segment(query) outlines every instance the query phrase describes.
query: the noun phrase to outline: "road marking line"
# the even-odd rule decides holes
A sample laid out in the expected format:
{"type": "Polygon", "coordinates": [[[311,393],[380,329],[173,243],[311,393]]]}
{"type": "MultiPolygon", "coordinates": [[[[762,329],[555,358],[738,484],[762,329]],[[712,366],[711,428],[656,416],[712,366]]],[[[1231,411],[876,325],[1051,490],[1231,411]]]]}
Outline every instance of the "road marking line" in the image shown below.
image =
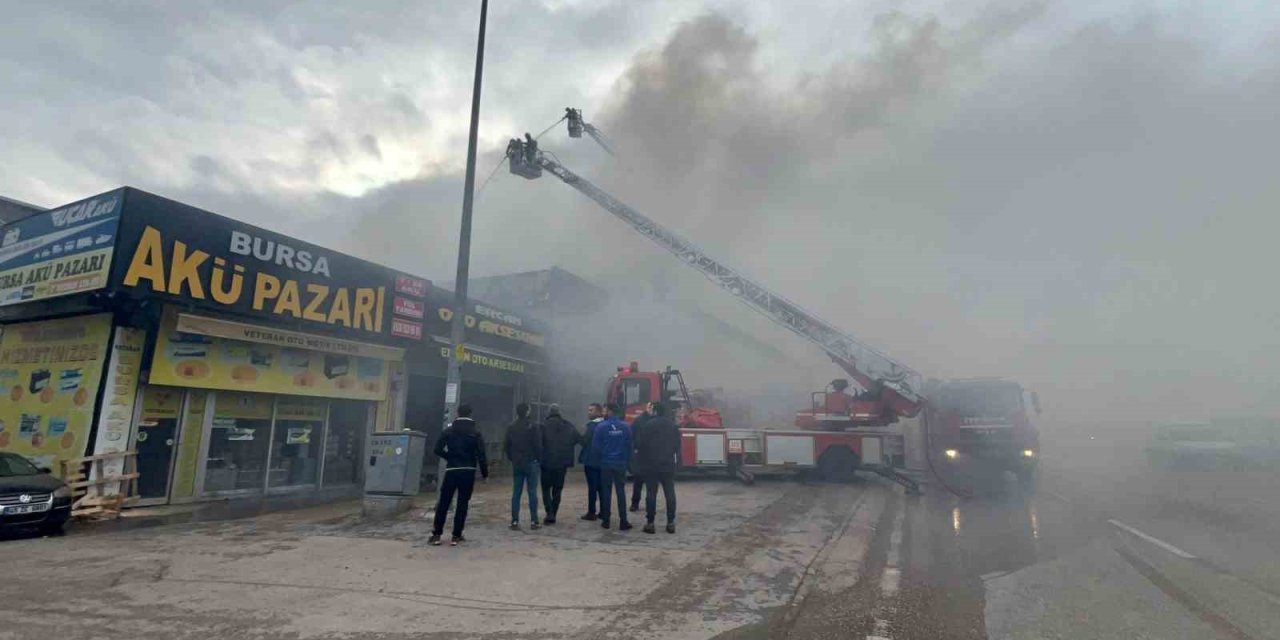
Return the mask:
{"type": "Polygon", "coordinates": [[[1068,505],[1071,504],[1070,500],[1057,492],[1046,490],[1041,491],[1047,495],[1060,501],[1068,505]]]}
{"type": "Polygon", "coordinates": [[[881,602],[874,618],[874,624],[872,633],[866,636],[866,640],[891,640],[889,633],[890,627],[888,619],[894,611],[894,607],[882,600],[894,598],[899,590],[901,578],[901,571],[899,566],[901,558],[902,529],[905,517],[906,504],[899,504],[899,509],[895,516],[890,537],[890,542],[886,560],[886,564],[880,580],[881,602]]]}
{"type": "Polygon", "coordinates": [[[898,590],[900,582],[900,571],[896,568],[889,567],[885,569],[880,582],[882,595],[889,597],[895,596],[898,590]]]}
{"type": "Polygon", "coordinates": [[[1173,545],[1152,536],[1130,526],[1113,519],[1107,521],[1117,527],[1149,542],[1175,555],[1187,559],[1195,559],[1195,556],[1173,545]]]}

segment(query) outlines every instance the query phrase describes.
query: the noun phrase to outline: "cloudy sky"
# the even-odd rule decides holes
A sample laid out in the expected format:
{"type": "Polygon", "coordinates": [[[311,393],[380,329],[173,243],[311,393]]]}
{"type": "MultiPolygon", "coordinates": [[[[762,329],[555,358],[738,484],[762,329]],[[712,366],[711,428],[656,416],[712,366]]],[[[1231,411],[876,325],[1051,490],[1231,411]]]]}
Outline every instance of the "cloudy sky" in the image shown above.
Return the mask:
{"type": "MultiPolygon", "coordinates": [[[[1040,390],[1056,418],[1200,419],[1220,412],[1280,415],[1280,303],[1273,294],[1280,180],[1274,178],[1280,96],[1280,9],[1275,2],[1145,1],[681,1],[495,0],[491,9],[481,128],[480,179],[489,174],[509,136],[542,130],[572,104],[614,137],[621,151],[618,161],[556,129],[542,138],[566,163],[795,300],[931,376],[1013,376],[1040,390]]],[[[0,195],[49,206],[127,184],[441,280],[452,279],[478,3],[373,0],[357,2],[10,2],[0,32],[0,195]]],[[[686,298],[801,357],[822,358],[753,317],[550,178],[532,184],[500,171],[478,197],[472,273],[492,274],[559,264],[625,293],[658,289],[686,298]]]]}

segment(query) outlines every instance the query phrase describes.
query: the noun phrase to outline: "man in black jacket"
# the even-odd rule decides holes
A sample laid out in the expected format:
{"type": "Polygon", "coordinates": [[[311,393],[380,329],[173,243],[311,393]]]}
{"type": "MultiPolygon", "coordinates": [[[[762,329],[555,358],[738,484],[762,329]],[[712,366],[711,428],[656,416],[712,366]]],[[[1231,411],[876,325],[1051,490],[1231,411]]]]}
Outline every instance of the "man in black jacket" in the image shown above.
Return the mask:
{"type": "Polygon", "coordinates": [[[600,462],[598,452],[593,451],[592,447],[595,428],[603,421],[605,412],[602,403],[592,403],[588,406],[587,413],[588,421],[586,422],[580,442],[582,446],[579,455],[579,462],[583,464],[588,494],[588,511],[580,519],[586,521],[594,521],[598,520],[597,511],[597,502],[600,497],[600,462]]]}
{"type": "Polygon", "coordinates": [[[647,421],[635,445],[637,462],[644,470],[647,485],[646,506],[646,524],[643,531],[650,534],[655,533],[654,523],[657,499],[656,490],[661,484],[666,510],[667,519],[666,532],[675,533],[676,498],[674,483],[674,474],[680,463],[681,435],[678,426],[669,418],[667,406],[656,402],[653,407],[653,417],[647,421]]]}
{"type": "MultiPolygon", "coordinates": [[[[633,479],[630,512],[638,512],[645,482],[645,476],[642,462],[637,458],[633,458],[633,463],[631,469],[633,479]]],[[[631,425],[633,441],[638,441],[645,422],[653,416],[654,403],[648,402],[644,411],[635,418],[631,425]]]]}
{"type": "Polygon", "coordinates": [[[528,493],[528,501],[531,517],[531,529],[540,529],[537,494],[539,479],[542,439],[540,426],[529,418],[530,406],[526,403],[521,403],[516,406],[517,419],[508,426],[504,441],[504,451],[507,459],[512,463],[513,487],[511,507],[511,530],[519,530],[519,509],[523,490],[527,485],[528,493]]]}
{"type": "Polygon", "coordinates": [[[544,524],[555,524],[567,470],[573,467],[575,450],[579,437],[575,427],[561,416],[559,404],[551,404],[548,409],[548,415],[542,426],[541,484],[545,515],[544,524]]]}
{"type": "Polygon", "coordinates": [[[452,531],[451,545],[456,546],[465,541],[463,534],[477,469],[485,479],[488,479],[488,469],[484,441],[471,417],[472,409],[467,403],[457,406],[457,418],[442,433],[435,444],[434,451],[436,456],[446,461],[446,468],[440,490],[429,544],[439,547],[450,504],[457,493],[457,502],[452,531]]]}

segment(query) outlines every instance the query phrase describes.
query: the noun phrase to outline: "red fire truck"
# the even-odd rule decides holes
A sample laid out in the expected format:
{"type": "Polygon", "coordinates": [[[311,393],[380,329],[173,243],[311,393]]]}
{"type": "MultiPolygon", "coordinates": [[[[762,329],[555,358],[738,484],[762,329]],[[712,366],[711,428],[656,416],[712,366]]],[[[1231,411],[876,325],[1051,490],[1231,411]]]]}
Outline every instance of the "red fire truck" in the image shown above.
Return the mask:
{"type": "MultiPolygon", "coordinates": [[[[845,424],[838,430],[808,428],[784,429],[754,429],[744,425],[725,425],[719,410],[695,405],[681,372],[669,366],[659,371],[645,371],[635,361],[619,368],[609,380],[605,393],[606,401],[619,405],[628,423],[642,412],[648,402],[662,402],[673,408],[682,437],[681,457],[684,469],[731,473],[747,483],[760,473],[814,471],[829,480],[848,480],[859,468],[884,475],[916,491],[915,482],[897,472],[904,460],[903,436],[883,427],[858,427],[845,424]]],[[[811,418],[798,415],[796,421],[808,423],[811,418]]]]}

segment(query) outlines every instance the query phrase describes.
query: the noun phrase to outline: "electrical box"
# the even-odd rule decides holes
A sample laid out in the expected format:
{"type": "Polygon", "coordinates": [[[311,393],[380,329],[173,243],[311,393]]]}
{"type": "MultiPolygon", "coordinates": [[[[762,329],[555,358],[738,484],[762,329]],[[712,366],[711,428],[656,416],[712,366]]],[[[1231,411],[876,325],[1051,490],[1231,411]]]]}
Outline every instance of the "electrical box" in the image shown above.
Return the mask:
{"type": "Polygon", "coordinates": [[[370,435],[365,481],[365,494],[373,494],[409,496],[418,495],[420,478],[427,442],[426,434],[406,430],[395,432],[375,432],[370,435]]]}

